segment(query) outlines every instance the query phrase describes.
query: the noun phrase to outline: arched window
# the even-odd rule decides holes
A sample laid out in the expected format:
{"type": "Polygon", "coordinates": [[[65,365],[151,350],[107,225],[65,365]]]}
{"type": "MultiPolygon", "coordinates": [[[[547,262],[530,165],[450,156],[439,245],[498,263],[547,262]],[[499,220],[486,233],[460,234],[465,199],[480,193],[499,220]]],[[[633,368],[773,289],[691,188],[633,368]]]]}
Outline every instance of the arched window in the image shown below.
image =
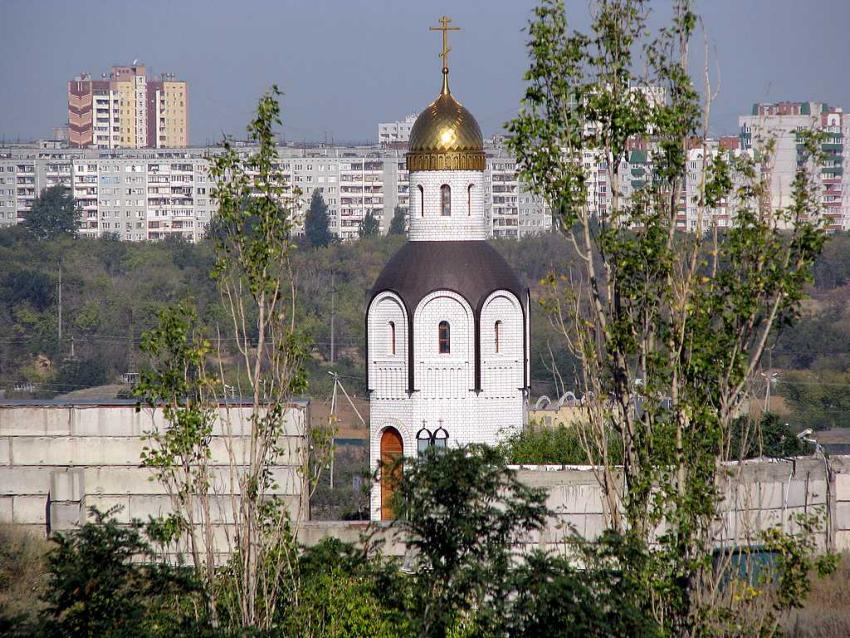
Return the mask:
{"type": "Polygon", "coordinates": [[[448,321],[440,321],[438,328],[438,349],[440,354],[446,354],[450,353],[450,327],[448,321]]]}
{"type": "Polygon", "coordinates": [[[417,451],[420,456],[425,454],[425,453],[432,443],[432,433],[428,429],[423,427],[416,435],[417,445],[417,451]]]}
{"type": "Polygon", "coordinates": [[[474,185],[470,183],[467,190],[467,204],[468,216],[471,216],[472,196],[474,185]]]}
{"type": "Polygon", "coordinates": [[[389,330],[390,350],[390,354],[395,355],[396,353],[396,327],[394,322],[390,321],[388,324],[389,330]]]}
{"type": "Polygon", "coordinates": [[[420,217],[424,217],[425,208],[424,205],[424,189],[422,185],[419,185],[418,188],[419,195],[420,213],[420,217]]]}
{"type": "Polygon", "coordinates": [[[494,325],[495,341],[495,352],[499,354],[501,343],[500,344],[502,320],[497,320],[494,325]]]}
{"type": "Polygon", "coordinates": [[[438,450],[445,450],[447,446],[448,432],[441,426],[436,430],[432,436],[433,446],[438,450]]]}
{"type": "Polygon", "coordinates": [[[444,184],[440,187],[441,199],[441,216],[451,216],[451,190],[448,184],[444,184]]]}

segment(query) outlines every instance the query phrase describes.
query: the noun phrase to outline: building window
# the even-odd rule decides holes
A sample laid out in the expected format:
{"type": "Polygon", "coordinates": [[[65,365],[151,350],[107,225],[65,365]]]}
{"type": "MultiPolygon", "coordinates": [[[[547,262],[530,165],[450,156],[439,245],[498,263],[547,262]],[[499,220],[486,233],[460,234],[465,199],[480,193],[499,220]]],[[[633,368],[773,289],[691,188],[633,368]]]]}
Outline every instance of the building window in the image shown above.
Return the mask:
{"type": "Polygon", "coordinates": [[[424,189],[422,185],[419,185],[418,188],[419,193],[420,213],[420,217],[424,217],[425,208],[424,205],[424,189]]]}
{"type": "Polygon", "coordinates": [[[467,202],[468,216],[471,216],[472,193],[473,191],[474,185],[470,184],[468,187],[467,192],[467,202]]]}
{"type": "Polygon", "coordinates": [[[448,432],[441,425],[438,429],[432,433],[431,431],[424,427],[420,429],[416,436],[417,446],[417,452],[419,456],[423,456],[429,448],[433,448],[438,452],[447,449],[448,432]]]}
{"type": "Polygon", "coordinates": [[[390,350],[390,354],[395,355],[396,353],[396,327],[394,322],[390,321],[388,325],[389,327],[390,350]]]}
{"type": "Polygon", "coordinates": [[[451,216],[451,189],[447,184],[443,184],[440,189],[441,195],[441,216],[451,216]]]}
{"type": "Polygon", "coordinates": [[[432,445],[438,450],[444,450],[447,446],[448,433],[441,425],[434,433],[432,437],[432,445]]]}
{"type": "Polygon", "coordinates": [[[497,320],[494,325],[495,339],[495,352],[498,353],[500,352],[500,343],[502,320],[497,320]]]}
{"type": "Polygon", "coordinates": [[[429,447],[431,446],[432,434],[429,430],[423,427],[416,435],[417,447],[417,452],[419,456],[424,455],[429,447]]]}
{"type": "Polygon", "coordinates": [[[440,321],[438,328],[438,346],[440,354],[450,354],[450,327],[448,321],[440,321]]]}

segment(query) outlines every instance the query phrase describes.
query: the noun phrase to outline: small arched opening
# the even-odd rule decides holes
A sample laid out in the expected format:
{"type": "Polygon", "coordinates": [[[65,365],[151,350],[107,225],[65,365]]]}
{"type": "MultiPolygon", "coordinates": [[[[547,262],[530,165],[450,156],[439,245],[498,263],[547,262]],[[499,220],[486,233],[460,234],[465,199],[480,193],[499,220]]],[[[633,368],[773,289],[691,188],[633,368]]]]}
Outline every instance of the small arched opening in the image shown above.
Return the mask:
{"type": "Polygon", "coordinates": [[[425,210],[424,193],[424,189],[422,185],[418,185],[419,202],[420,212],[420,216],[424,218],[425,210]]]}
{"type": "Polygon", "coordinates": [[[451,216],[451,190],[450,185],[444,184],[440,187],[441,201],[441,216],[451,216]]]}
{"type": "Polygon", "coordinates": [[[450,339],[450,327],[448,321],[441,321],[438,326],[438,352],[441,354],[448,354],[451,352],[450,339]]]}

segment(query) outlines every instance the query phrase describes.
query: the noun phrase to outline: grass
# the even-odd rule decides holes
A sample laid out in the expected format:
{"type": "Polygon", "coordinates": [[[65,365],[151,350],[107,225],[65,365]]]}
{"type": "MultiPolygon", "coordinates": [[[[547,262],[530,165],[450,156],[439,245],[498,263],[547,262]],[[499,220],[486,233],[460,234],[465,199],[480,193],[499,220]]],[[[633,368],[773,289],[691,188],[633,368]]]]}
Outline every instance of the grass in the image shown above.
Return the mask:
{"type": "Polygon", "coordinates": [[[12,525],[0,525],[0,634],[14,626],[19,620],[32,620],[40,609],[39,598],[46,585],[46,554],[50,547],[50,543],[36,534],[12,525]]]}
{"type": "Polygon", "coordinates": [[[845,553],[836,571],[827,578],[813,580],[811,592],[804,607],[789,614],[782,627],[789,638],[845,638],[850,635],[850,555],[845,553]]]}

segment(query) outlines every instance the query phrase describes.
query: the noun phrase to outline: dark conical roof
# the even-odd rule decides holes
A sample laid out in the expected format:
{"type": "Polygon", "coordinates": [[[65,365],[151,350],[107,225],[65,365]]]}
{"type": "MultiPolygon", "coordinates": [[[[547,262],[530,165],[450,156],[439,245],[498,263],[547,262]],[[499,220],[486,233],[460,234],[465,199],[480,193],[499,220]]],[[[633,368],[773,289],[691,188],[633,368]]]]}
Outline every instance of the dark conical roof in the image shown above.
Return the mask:
{"type": "Polygon", "coordinates": [[[399,295],[411,314],[424,297],[437,290],[449,290],[457,293],[469,302],[473,310],[477,313],[488,296],[497,289],[511,291],[524,306],[525,288],[502,256],[487,241],[411,241],[402,246],[388,262],[379,276],[369,295],[370,302],[379,292],[392,291],[399,295]]]}

